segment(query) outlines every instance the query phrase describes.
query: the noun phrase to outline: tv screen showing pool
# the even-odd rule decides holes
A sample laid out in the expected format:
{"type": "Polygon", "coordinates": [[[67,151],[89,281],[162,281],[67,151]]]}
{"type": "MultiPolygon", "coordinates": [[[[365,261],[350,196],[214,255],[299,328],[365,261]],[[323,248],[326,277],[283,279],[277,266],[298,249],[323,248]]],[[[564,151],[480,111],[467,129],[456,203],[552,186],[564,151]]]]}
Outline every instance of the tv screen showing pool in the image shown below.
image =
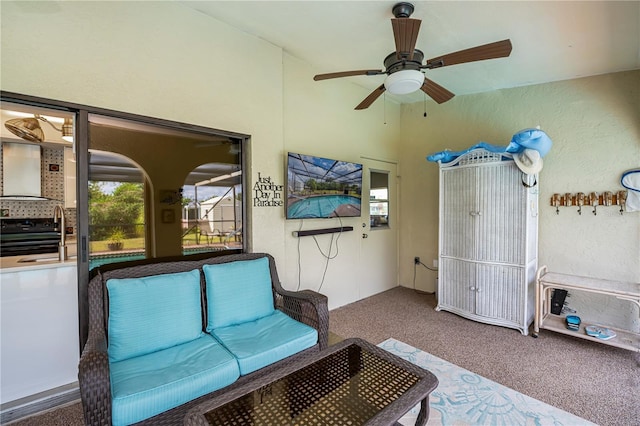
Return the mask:
{"type": "Polygon", "coordinates": [[[313,156],[294,153],[288,153],[287,170],[287,200],[286,215],[287,219],[327,218],[344,217],[361,217],[362,169],[362,164],[335,160],[313,156]]]}

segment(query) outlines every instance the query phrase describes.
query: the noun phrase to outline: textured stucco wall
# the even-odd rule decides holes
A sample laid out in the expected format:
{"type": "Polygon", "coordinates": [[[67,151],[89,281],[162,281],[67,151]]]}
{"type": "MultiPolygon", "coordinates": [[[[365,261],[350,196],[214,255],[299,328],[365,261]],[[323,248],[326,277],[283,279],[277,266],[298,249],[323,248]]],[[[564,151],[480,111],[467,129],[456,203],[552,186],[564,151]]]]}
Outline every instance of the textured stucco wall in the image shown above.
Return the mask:
{"type": "MultiPolygon", "coordinates": [[[[438,166],[425,160],[426,155],[446,149],[463,149],[481,141],[505,146],[517,131],[539,125],[553,140],[553,147],[544,160],[544,167],[540,175],[539,264],[548,266],[551,271],[625,281],[640,282],[640,212],[619,214],[619,207],[599,207],[595,216],[588,207],[579,216],[576,208],[562,208],[558,216],[549,201],[553,193],[621,191],[620,176],[625,170],[640,167],[640,71],[624,72],[457,97],[441,106],[429,101],[427,107],[428,117],[423,118],[423,103],[402,106],[401,162],[403,170],[402,182],[400,272],[402,285],[412,286],[414,255],[430,261],[438,256],[438,166]]],[[[637,306],[614,299],[574,292],[568,302],[578,313],[606,324],[640,329],[637,306]]],[[[435,274],[418,268],[416,287],[429,292],[435,290],[435,274]]]]}
{"type": "MultiPolygon", "coordinates": [[[[360,163],[361,156],[396,161],[401,107],[382,97],[365,112],[352,109],[371,92],[344,79],[321,83],[311,79],[317,70],[285,53],[280,48],[176,2],[22,2],[2,1],[2,90],[145,115],[251,135],[248,168],[250,186],[258,180],[258,175],[271,178],[275,184],[284,184],[286,152],[291,151],[360,163]],[[74,55],[61,55],[64,46],[72,48],[74,55]]],[[[280,273],[290,286],[297,282],[297,240],[290,233],[300,225],[298,221],[285,221],[282,207],[255,207],[248,202],[249,221],[245,224],[250,250],[270,252],[276,259],[280,273]]],[[[330,292],[330,308],[358,300],[361,277],[360,233],[352,232],[340,236],[340,256],[333,259],[327,273],[325,290],[330,292]]],[[[302,266],[311,278],[301,286],[317,289],[323,275],[325,262],[313,245],[312,254],[303,253],[302,266]]],[[[306,226],[316,228],[340,226],[337,220],[305,221],[306,226]]],[[[179,239],[180,228],[167,229],[157,217],[157,234],[172,232],[179,239]]],[[[361,227],[361,219],[344,219],[344,226],[361,227]]],[[[174,178],[172,170],[167,170],[167,179],[174,178]]],[[[389,268],[394,269],[395,259],[390,259],[389,268]]]]}
{"type": "MultiPolygon", "coordinates": [[[[251,135],[253,157],[265,163],[279,164],[282,139],[282,49],[174,2],[8,2],[2,2],[2,57],[1,66],[3,90],[172,120],[251,135]],[[69,48],[74,54],[62,54],[69,48]]],[[[161,255],[174,247],[181,230],[174,225],[162,224],[159,216],[161,208],[157,208],[155,231],[157,235],[172,235],[172,247],[166,247],[159,241],[161,255]]],[[[282,223],[275,223],[270,227],[258,227],[251,235],[257,240],[272,240],[282,232],[282,223]]],[[[282,257],[282,248],[276,246],[272,252],[277,259],[282,257]]]]}
{"type": "MultiPolygon", "coordinates": [[[[365,111],[355,111],[354,107],[371,92],[351,83],[346,78],[322,82],[313,81],[313,76],[317,71],[301,60],[284,55],[284,142],[283,161],[286,168],[285,156],[288,151],[359,163],[363,163],[363,157],[397,161],[400,130],[400,106],[381,97],[365,111]]],[[[328,219],[285,220],[285,230],[284,235],[285,255],[282,260],[286,265],[280,275],[287,288],[295,289],[300,281],[300,288],[309,288],[327,295],[330,309],[354,302],[370,294],[372,286],[365,276],[371,261],[364,246],[369,240],[362,239],[364,217],[328,219]],[[302,226],[304,230],[345,226],[353,226],[354,232],[321,235],[316,237],[296,238],[291,235],[302,226]],[[321,252],[328,253],[333,246],[330,260],[325,274],[326,259],[321,252]],[[302,261],[301,272],[298,268],[298,260],[302,261]]],[[[396,258],[380,256],[375,261],[384,263],[385,268],[394,269],[396,258]]],[[[265,223],[284,219],[284,209],[265,213],[271,214],[265,223]]],[[[398,285],[395,279],[385,284],[389,287],[398,285]]],[[[285,172],[276,176],[284,184],[285,172]]]]}

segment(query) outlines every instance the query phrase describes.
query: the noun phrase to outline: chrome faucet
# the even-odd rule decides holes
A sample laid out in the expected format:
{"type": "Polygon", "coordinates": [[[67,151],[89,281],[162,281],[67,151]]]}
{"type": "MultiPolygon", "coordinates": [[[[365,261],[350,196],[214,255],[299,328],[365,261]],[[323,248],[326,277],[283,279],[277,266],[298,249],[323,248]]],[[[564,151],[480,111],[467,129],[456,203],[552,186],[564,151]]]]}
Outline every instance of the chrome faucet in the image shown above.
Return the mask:
{"type": "Polygon", "coordinates": [[[59,224],[60,233],[59,252],[59,261],[63,261],[68,259],[68,253],[66,243],[66,220],[64,210],[61,205],[56,205],[54,208],[54,224],[59,224]]]}

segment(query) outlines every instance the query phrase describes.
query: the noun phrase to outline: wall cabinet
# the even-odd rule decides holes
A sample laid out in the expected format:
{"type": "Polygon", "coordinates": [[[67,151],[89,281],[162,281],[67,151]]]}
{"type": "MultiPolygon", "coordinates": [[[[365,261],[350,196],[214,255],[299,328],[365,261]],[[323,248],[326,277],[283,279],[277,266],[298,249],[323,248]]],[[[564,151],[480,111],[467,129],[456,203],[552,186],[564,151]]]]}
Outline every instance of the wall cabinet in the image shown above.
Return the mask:
{"type": "Polygon", "coordinates": [[[514,328],[526,335],[534,314],[535,274],[537,266],[537,186],[525,185],[522,180],[523,176],[511,158],[510,154],[498,154],[479,149],[469,152],[448,163],[440,163],[440,206],[438,304],[436,310],[446,310],[477,321],[514,328]]]}

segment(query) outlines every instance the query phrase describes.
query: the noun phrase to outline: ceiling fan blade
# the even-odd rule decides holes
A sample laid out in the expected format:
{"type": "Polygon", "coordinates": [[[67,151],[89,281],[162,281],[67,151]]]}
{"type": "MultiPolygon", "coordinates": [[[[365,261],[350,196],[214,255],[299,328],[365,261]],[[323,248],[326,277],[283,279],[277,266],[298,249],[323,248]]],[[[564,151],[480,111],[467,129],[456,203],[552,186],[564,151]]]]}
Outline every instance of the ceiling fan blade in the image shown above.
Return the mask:
{"type": "Polygon", "coordinates": [[[508,57],[512,50],[512,45],[509,39],[504,40],[475,47],[437,57],[427,60],[426,65],[421,68],[436,68],[463,63],[503,57],[508,57]]]}
{"type": "Polygon", "coordinates": [[[425,78],[423,85],[421,86],[421,90],[433,99],[439,104],[443,103],[449,100],[455,96],[454,94],[436,83],[429,79],[425,78]]]}
{"type": "Polygon", "coordinates": [[[355,110],[360,110],[368,108],[381,94],[385,92],[386,88],[385,90],[384,83],[377,88],[369,95],[357,106],[356,105],[355,110]]]}
{"type": "Polygon", "coordinates": [[[419,19],[405,18],[397,18],[395,19],[391,19],[395,42],[397,55],[398,59],[404,59],[412,60],[419,31],[421,22],[419,19]]]}
{"type": "Polygon", "coordinates": [[[348,71],[320,74],[313,77],[314,81],[336,78],[352,76],[363,75],[375,75],[384,74],[384,71],[380,70],[357,70],[353,71],[348,71]]]}

